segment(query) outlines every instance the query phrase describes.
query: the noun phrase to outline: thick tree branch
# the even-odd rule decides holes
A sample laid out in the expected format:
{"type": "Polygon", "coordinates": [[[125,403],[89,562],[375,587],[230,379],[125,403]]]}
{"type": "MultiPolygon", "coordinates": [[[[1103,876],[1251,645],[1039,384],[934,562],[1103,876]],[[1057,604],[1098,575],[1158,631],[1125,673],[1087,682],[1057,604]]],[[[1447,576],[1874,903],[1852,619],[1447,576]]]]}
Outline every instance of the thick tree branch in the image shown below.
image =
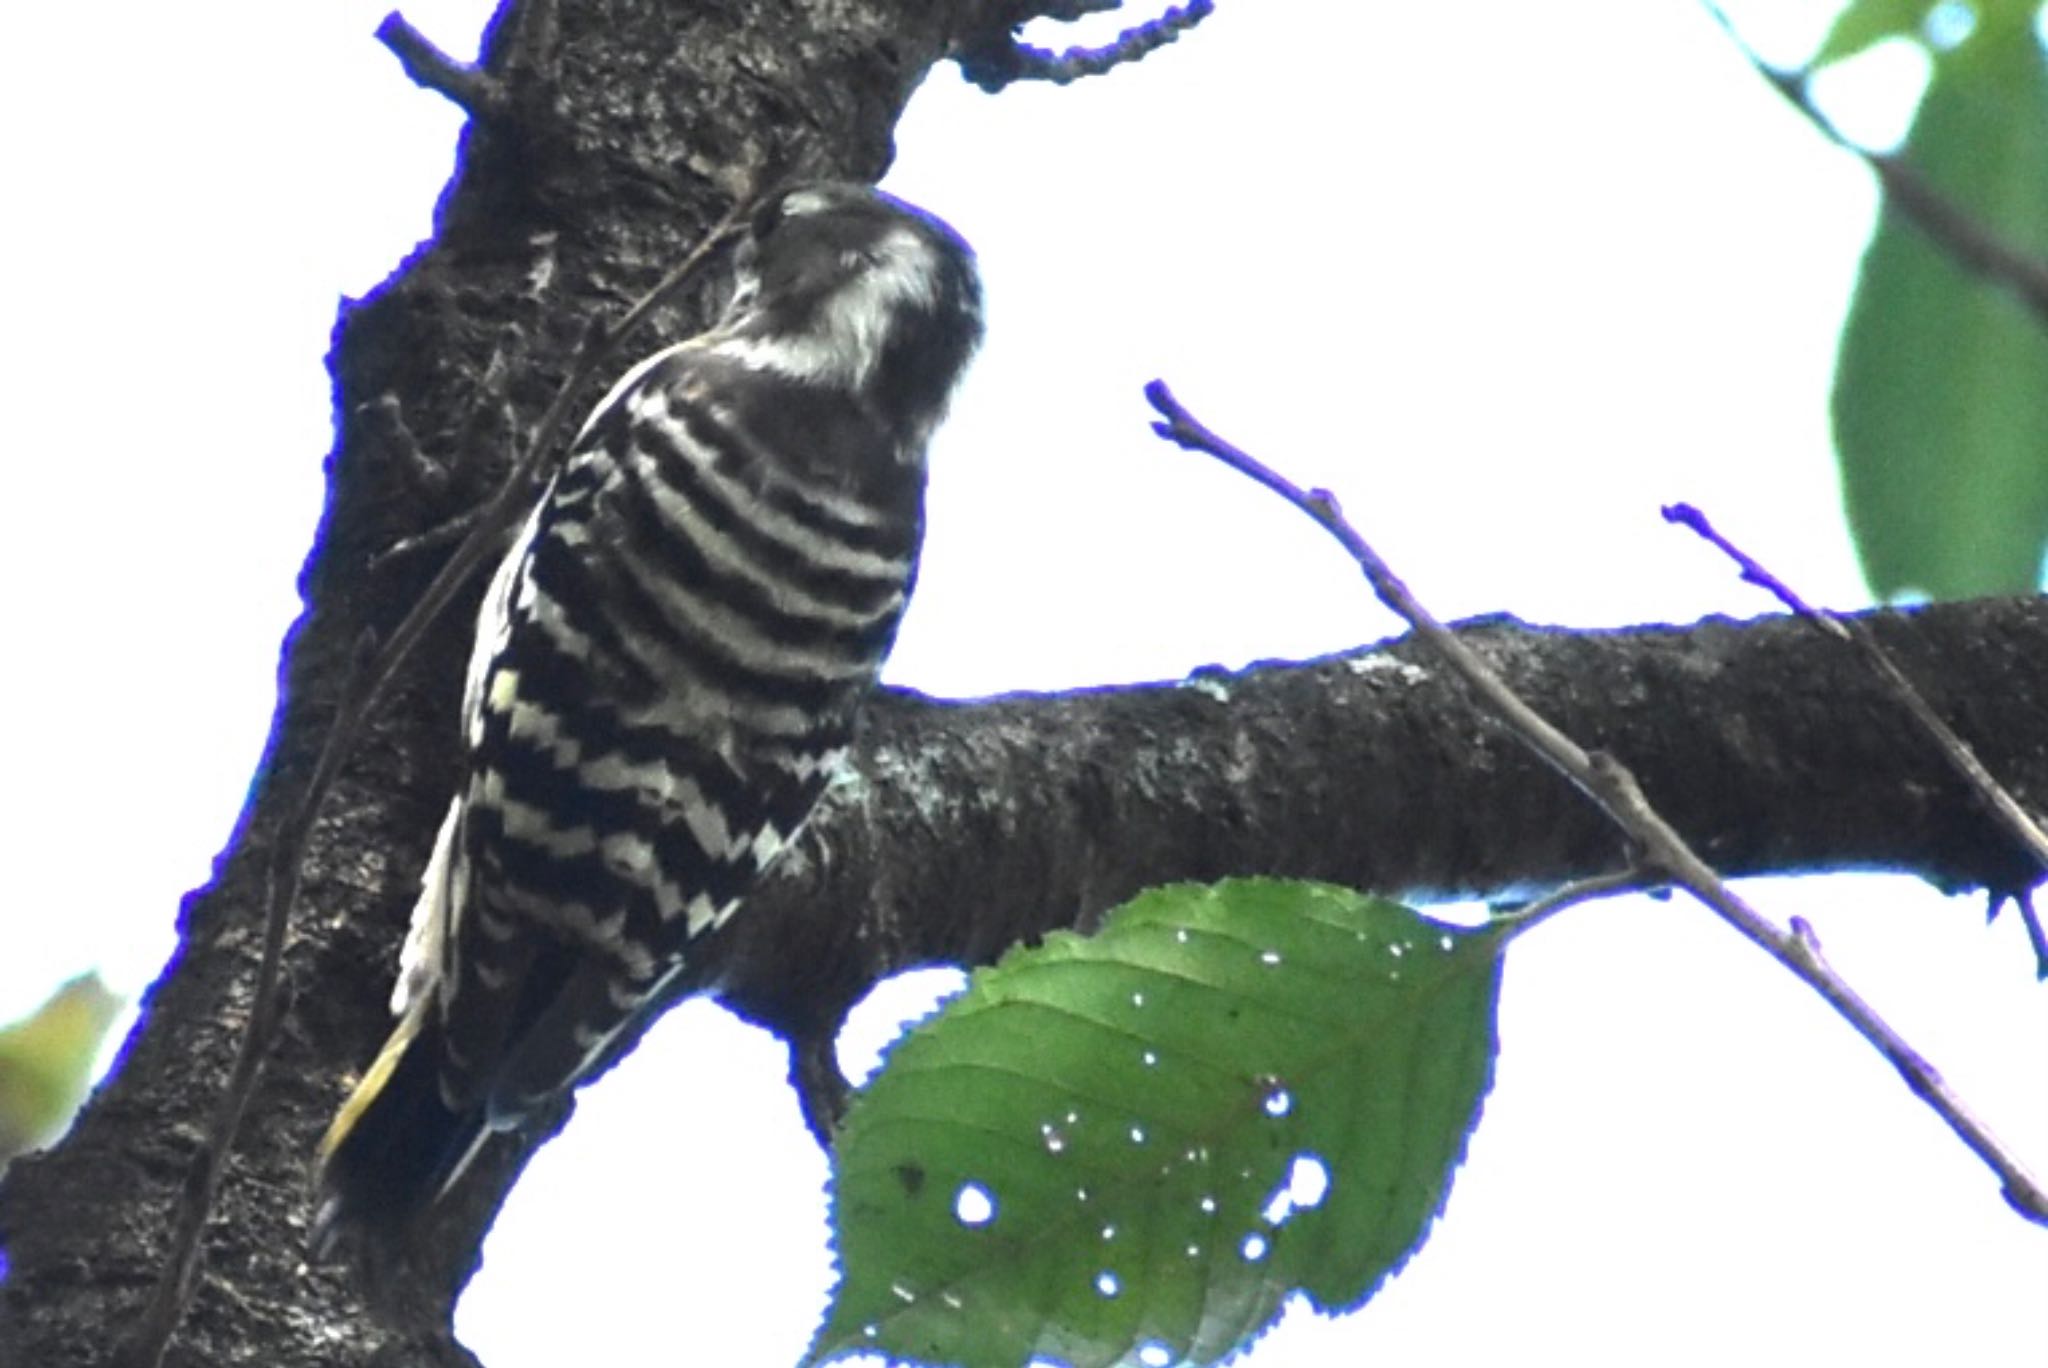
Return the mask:
{"type": "MultiPolygon", "coordinates": [[[[919,964],[985,959],[1011,943],[1089,918],[1153,883],[1257,873],[1320,879],[1419,897],[1499,896],[1538,890],[1624,865],[1628,853],[1597,814],[1561,800],[1570,792],[1497,725],[1484,721],[1426,650],[1406,640],[1356,654],[1144,687],[950,704],[899,692],[877,700],[859,754],[858,779],[834,794],[815,834],[725,938],[723,999],[750,1017],[792,1034],[858,998],[875,979],[919,964]]],[[[1856,869],[1900,869],[1949,888],[2028,886],[2034,870],[1868,668],[1794,619],[1573,634],[1500,619],[1465,625],[1459,632],[1529,702],[1589,745],[1624,757],[1655,801],[1729,875],[1856,869]]],[[[2048,793],[2048,759],[2035,755],[2042,724],[2026,710],[2048,700],[2029,652],[2048,649],[2048,603],[2022,598],[1859,616],[1907,667],[1949,684],[1931,696],[2028,802],[2048,793]],[[2009,685],[2025,697],[1989,697],[2009,685]]]]}

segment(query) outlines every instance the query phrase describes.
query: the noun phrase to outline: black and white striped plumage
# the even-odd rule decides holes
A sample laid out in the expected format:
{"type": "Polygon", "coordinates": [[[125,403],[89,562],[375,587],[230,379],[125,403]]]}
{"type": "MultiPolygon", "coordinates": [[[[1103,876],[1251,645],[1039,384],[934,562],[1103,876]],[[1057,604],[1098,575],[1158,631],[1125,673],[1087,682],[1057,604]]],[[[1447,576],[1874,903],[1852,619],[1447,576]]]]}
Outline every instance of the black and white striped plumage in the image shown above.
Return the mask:
{"type": "Polygon", "coordinates": [[[715,329],[643,360],[599,406],[495,577],[481,612],[464,707],[468,768],[426,873],[394,1005],[401,1022],[322,1142],[316,1249],[349,1224],[401,1224],[454,1180],[482,1140],[572,1087],[660,987],[681,969],[693,939],[724,922],[802,826],[835,769],[892,641],[914,579],[921,536],[925,447],[981,334],[979,287],[971,250],[940,220],[866,187],[821,183],[781,193],[756,212],[739,255],[737,294],[715,329]]]}

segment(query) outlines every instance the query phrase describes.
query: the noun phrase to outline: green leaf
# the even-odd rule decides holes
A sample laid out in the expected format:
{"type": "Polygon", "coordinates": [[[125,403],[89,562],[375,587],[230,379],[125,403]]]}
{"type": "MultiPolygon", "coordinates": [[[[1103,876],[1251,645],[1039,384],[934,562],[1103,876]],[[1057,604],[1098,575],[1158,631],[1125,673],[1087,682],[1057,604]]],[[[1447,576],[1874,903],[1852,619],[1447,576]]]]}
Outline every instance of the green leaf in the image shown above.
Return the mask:
{"type": "Polygon", "coordinates": [[[1418,1247],[1443,1203],[1491,1078],[1502,932],[1444,928],[1396,904],[1324,885],[1238,880],[1154,890],[1120,909],[1093,939],[1063,933],[976,976],[971,989],[894,1048],[882,1074],[856,1101],[837,1144],[832,1213],[843,1278],[808,1362],[864,1349],[918,1362],[1009,1368],[1041,1355],[1080,1368],[1124,1362],[1215,1363],[1268,1326],[1296,1288],[1321,1311],[1355,1308],[1418,1247]]]}
{"type": "MultiPolygon", "coordinates": [[[[1832,408],[1848,518],[1871,588],[1885,598],[1917,590],[1937,599],[2033,590],[2039,582],[2043,542],[2048,538],[2048,340],[2039,321],[2007,293],[1963,271],[1888,205],[1866,254],[1839,349],[1832,408]]],[[[2048,258],[2048,78],[2028,7],[1984,7],[1972,36],[1940,58],[1901,156],[1964,212],[2016,249],[2048,258]]]]}
{"type": "Polygon", "coordinates": [[[1809,64],[1810,70],[1852,57],[1887,39],[1903,35],[1918,37],[1935,0],[1855,0],[1838,14],[1826,37],[1809,64]]]}
{"type": "Polygon", "coordinates": [[[64,983],[34,1014],[0,1030],[0,1169],[12,1157],[50,1143],[62,1133],[87,1092],[100,1045],[124,1002],[90,972],[64,983]]]}

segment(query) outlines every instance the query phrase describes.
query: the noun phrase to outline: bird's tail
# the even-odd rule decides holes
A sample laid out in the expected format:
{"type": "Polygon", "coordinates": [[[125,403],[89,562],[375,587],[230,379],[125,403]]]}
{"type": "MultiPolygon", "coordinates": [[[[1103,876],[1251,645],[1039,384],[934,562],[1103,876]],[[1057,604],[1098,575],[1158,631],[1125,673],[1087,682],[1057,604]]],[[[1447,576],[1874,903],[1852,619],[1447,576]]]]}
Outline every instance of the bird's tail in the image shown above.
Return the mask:
{"type": "Polygon", "coordinates": [[[408,1223],[460,1177],[488,1134],[482,1106],[451,1106],[442,1093],[440,1074],[442,1025],[432,993],[420,993],[331,1124],[318,1149],[317,1204],[309,1244],[314,1259],[329,1255],[346,1230],[395,1229],[408,1223]]]}

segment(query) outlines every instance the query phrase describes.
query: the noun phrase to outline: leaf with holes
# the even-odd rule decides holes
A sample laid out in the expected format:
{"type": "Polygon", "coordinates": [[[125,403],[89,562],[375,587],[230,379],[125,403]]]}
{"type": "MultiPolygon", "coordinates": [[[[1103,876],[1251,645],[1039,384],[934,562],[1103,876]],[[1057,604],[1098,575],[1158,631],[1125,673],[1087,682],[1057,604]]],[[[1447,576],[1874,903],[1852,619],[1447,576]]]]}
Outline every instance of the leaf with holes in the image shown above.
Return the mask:
{"type": "Polygon", "coordinates": [[[832,1218],[843,1277],[807,1362],[864,1349],[918,1362],[1011,1368],[1039,1356],[1070,1365],[1213,1363],[1270,1325],[1293,1290],[1325,1312],[1355,1308],[1418,1247],[1443,1203],[1491,1078],[1502,933],[1442,927],[1397,904],[1325,885],[1238,880],[1153,890],[1117,911],[1094,938],[1062,933],[977,975],[969,991],[894,1047],[882,1073],[856,1101],[836,1147],[832,1218]]]}

